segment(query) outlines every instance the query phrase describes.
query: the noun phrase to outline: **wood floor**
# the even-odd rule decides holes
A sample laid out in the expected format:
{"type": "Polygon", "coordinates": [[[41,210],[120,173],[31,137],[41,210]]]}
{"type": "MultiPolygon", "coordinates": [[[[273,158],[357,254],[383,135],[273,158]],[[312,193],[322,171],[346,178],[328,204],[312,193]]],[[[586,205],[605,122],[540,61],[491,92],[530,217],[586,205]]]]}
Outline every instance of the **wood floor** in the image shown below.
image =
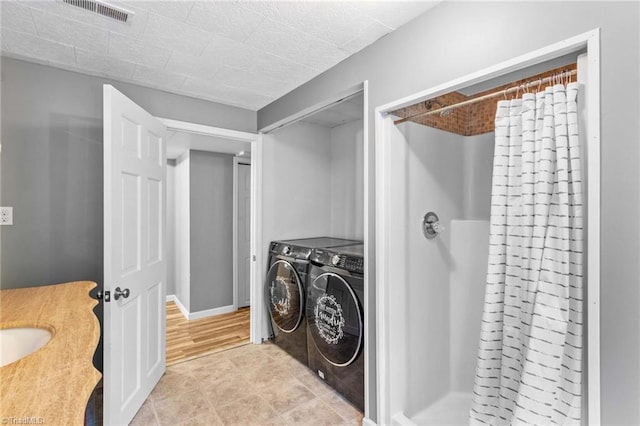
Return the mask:
{"type": "Polygon", "coordinates": [[[167,312],[166,337],[166,365],[171,365],[212,353],[240,346],[249,343],[250,307],[242,308],[235,312],[189,321],[183,315],[174,302],[167,302],[166,306],[167,312]]]}

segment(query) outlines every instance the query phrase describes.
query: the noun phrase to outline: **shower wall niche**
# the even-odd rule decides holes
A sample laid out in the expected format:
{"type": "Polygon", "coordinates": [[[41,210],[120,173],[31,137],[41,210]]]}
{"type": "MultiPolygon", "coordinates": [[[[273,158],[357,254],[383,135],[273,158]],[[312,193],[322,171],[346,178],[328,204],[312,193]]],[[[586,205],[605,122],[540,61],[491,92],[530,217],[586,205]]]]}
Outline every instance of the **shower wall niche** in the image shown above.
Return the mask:
{"type": "Polygon", "coordinates": [[[392,395],[402,395],[401,410],[416,424],[439,424],[449,420],[454,410],[462,416],[460,425],[466,422],[473,383],[484,295],[489,228],[491,182],[494,137],[493,133],[470,136],[463,136],[407,121],[391,129],[395,169],[403,172],[390,176],[394,209],[399,219],[389,237],[390,246],[398,248],[392,255],[397,262],[390,279],[397,284],[390,287],[389,297],[397,299],[389,305],[405,312],[389,311],[390,329],[392,369],[406,369],[402,375],[390,371],[392,395]],[[426,239],[422,232],[422,218],[430,210],[437,214],[444,229],[435,239],[426,239]],[[455,410],[456,405],[465,407],[455,410]]]}

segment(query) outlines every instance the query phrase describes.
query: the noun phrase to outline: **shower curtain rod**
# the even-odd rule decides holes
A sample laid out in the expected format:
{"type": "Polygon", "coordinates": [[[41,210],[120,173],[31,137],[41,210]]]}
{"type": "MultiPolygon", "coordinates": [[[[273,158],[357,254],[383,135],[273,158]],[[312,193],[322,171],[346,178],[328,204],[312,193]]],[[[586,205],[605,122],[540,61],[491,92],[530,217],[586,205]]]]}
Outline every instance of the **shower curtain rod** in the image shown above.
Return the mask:
{"type": "Polygon", "coordinates": [[[497,97],[502,95],[505,96],[511,93],[522,90],[524,91],[533,86],[539,86],[547,83],[559,81],[577,75],[577,70],[573,70],[567,71],[551,76],[534,81],[528,82],[506,89],[494,92],[475,98],[470,99],[444,107],[419,113],[393,121],[395,125],[400,124],[418,117],[436,114],[437,113],[443,113],[457,108],[497,97]]]}

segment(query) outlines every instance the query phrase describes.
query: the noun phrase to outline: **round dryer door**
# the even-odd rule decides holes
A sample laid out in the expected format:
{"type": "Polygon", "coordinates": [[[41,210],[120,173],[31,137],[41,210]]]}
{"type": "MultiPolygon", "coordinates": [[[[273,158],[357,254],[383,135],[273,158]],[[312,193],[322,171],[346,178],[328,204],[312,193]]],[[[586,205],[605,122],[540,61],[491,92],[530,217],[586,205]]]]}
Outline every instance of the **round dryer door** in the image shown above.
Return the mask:
{"type": "Polygon", "coordinates": [[[283,260],[277,260],[270,268],[267,275],[266,286],[266,298],[268,302],[271,318],[281,332],[290,333],[296,330],[302,321],[304,305],[303,303],[304,291],[301,281],[294,267],[289,263],[283,260]]]}
{"type": "Polygon", "coordinates": [[[320,353],[327,361],[336,366],[346,366],[352,363],[359,354],[363,340],[363,324],[361,307],[356,295],[350,285],[339,275],[329,272],[325,272],[318,276],[309,287],[307,303],[307,317],[309,334],[320,353]]]}

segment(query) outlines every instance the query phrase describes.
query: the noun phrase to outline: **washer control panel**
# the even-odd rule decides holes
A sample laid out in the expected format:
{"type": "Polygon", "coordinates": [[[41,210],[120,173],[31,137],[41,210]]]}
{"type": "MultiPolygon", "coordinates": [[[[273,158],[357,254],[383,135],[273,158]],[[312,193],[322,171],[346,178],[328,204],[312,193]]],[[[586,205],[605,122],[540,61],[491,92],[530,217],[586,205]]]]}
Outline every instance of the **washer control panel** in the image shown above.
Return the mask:
{"type": "Polygon", "coordinates": [[[351,272],[362,274],[364,273],[364,257],[331,251],[326,249],[314,249],[312,251],[310,260],[313,262],[342,269],[351,272]]]}

